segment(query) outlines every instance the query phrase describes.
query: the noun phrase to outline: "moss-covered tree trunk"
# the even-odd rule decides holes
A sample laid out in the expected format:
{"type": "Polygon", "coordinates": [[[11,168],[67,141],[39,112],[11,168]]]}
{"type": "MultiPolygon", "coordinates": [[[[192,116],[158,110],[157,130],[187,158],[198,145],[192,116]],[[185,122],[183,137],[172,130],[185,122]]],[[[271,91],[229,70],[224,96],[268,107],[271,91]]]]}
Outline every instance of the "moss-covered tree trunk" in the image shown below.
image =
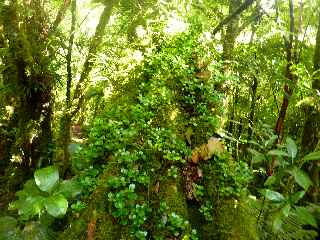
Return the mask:
{"type": "MultiPolygon", "coordinates": [[[[302,137],[302,153],[305,154],[314,151],[319,146],[320,136],[320,108],[319,103],[315,98],[313,106],[307,106],[306,116],[306,120],[304,126],[302,137]]],[[[319,74],[320,66],[320,15],[319,20],[317,33],[315,50],[314,55],[314,59],[313,63],[314,67],[313,71],[314,71],[312,86],[312,92],[311,96],[318,96],[320,89],[320,72],[319,74]]],[[[319,198],[319,163],[320,161],[315,161],[317,162],[312,163],[312,173],[311,175],[314,185],[312,188],[312,194],[314,202],[318,202],[319,198]]]]}
{"type": "Polygon", "coordinates": [[[5,154],[8,161],[11,158],[21,162],[21,166],[25,169],[26,177],[28,177],[36,167],[49,164],[51,159],[52,129],[51,130],[53,106],[52,95],[52,90],[54,86],[54,78],[49,69],[50,62],[54,57],[48,45],[48,33],[49,25],[47,15],[39,1],[19,2],[13,0],[10,4],[2,6],[1,11],[0,23],[3,27],[4,37],[6,41],[7,54],[3,58],[7,68],[3,73],[4,84],[10,91],[6,92],[6,104],[12,107],[13,113],[6,127],[7,131],[11,133],[9,137],[5,139],[6,152],[5,154]]]}

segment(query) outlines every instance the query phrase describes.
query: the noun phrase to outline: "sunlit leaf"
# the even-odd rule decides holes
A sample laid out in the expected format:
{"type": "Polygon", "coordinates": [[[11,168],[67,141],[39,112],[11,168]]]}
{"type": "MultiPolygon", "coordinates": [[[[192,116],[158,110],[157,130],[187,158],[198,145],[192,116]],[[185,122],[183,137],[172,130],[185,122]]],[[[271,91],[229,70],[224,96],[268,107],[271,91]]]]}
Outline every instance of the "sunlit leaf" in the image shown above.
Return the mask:
{"type": "Polygon", "coordinates": [[[264,191],[263,192],[264,196],[269,200],[275,202],[281,202],[285,200],[284,196],[281,193],[277,192],[267,189],[264,191]]]}
{"type": "Polygon", "coordinates": [[[44,202],[45,198],[42,196],[32,196],[32,195],[24,199],[18,200],[14,202],[10,205],[10,209],[16,209],[18,210],[18,214],[22,216],[23,219],[27,219],[36,215],[39,215],[41,212],[44,206],[44,202]]]}
{"type": "Polygon", "coordinates": [[[49,192],[55,185],[58,182],[59,178],[59,174],[58,169],[54,166],[48,166],[50,167],[43,168],[35,171],[34,178],[36,183],[39,188],[43,191],[49,192]]]}
{"type": "Polygon", "coordinates": [[[68,207],[68,202],[65,197],[60,194],[58,195],[54,195],[47,198],[45,204],[46,209],[49,214],[54,217],[57,217],[65,215],[66,212],[68,207]]]}
{"type": "Polygon", "coordinates": [[[273,145],[274,143],[278,138],[278,136],[277,135],[273,135],[269,140],[265,142],[265,147],[270,146],[268,145],[273,145]]]}

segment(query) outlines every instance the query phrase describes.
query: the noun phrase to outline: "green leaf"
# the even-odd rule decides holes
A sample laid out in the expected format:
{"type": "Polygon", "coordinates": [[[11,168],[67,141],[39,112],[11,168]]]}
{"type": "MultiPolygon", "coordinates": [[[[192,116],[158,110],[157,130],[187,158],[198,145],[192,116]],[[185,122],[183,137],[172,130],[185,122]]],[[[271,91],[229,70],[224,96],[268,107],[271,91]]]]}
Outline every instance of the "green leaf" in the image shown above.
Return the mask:
{"type": "Polygon", "coordinates": [[[296,207],[295,210],[296,210],[295,212],[299,218],[299,219],[302,223],[306,225],[310,225],[317,228],[317,222],[313,215],[309,212],[307,208],[303,207],[296,207]]]}
{"type": "Polygon", "coordinates": [[[289,155],[293,160],[296,157],[297,153],[297,146],[295,142],[290,138],[288,137],[286,140],[287,150],[289,155]]]}
{"type": "Polygon", "coordinates": [[[285,200],[284,196],[281,193],[277,192],[267,189],[264,191],[263,192],[264,196],[269,200],[275,202],[281,202],[285,200]]]}
{"type": "Polygon", "coordinates": [[[58,182],[59,178],[59,174],[58,169],[54,166],[51,166],[41,169],[35,171],[34,178],[37,185],[42,191],[49,192],[55,185],[58,182]]]}
{"type": "Polygon", "coordinates": [[[273,176],[269,176],[265,182],[264,185],[266,186],[270,186],[275,183],[276,179],[277,181],[276,176],[272,175],[273,176]]]}
{"type": "Polygon", "coordinates": [[[288,153],[280,150],[274,149],[275,150],[271,150],[266,154],[270,155],[275,156],[284,156],[288,157],[289,156],[288,153]]]}
{"type": "Polygon", "coordinates": [[[285,217],[289,217],[288,216],[290,212],[291,206],[290,204],[286,204],[281,210],[281,211],[285,217]]]}
{"type": "Polygon", "coordinates": [[[306,161],[315,161],[320,160],[320,151],[316,151],[318,152],[313,152],[307,155],[303,158],[305,162],[306,161]]]}
{"type": "Polygon", "coordinates": [[[24,186],[23,190],[18,191],[16,194],[17,197],[19,197],[19,199],[25,199],[32,195],[34,196],[37,195],[41,195],[41,191],[40,190],[36,184],[33,178],[29,180],[28,179],[24,185],[24,186]]]}
{"type": "Polygon", "coordinates": [[[250,148],[246,149],[254,156],[252,157],[253,163],[258,163],[264,161],[265,161],[265,156],[263,154],[259,152],[254,149],[250,148]]]}
{"type": "Polygon", "coordinates": [[[298,184],[298,185],[302,187],[306,190],[312,185],[312,182],[307,174],[302,170],[296,167],[294,169],[290,171],[291,175],[293,176],[295,180],[298,184]]]}
{"type": "Polygon", "coordinates": [[[24,199],[18,200],[9,205],[11,210],[16,209],[18,210],[18,214],[22,216],[22,218],[27,220],[29,218],[40,214],[44,206],[44,202],[45,198],[41,196],[32,196],[32,195],[24,199]]]}
{"type": "Polygon", "coordinates": [[[274,143],[278,138],[278,136],[277,135],[273,135],[270,139],[265,142],[265,147],[269,146],[270,144],[270,146],[274,144],[274,143]]]}
{"type": "Polygon", "coordinates": [[[59,217],[65,215],[66,212],[68,207],[68,202],[66,198],[62,195],[61,194],[57,195],[54,195],[47,198],[45,204],[46,209],[49,214],[54,217],[59,217]]]}
{"type": "Polygon", "coordinates": [[[305,191],[299,191],[295,193],[290,196],[290,201],[292,204],[296,204],[300,199],[302,199],[305,194],[305,191]]]}
{"type": "Polygon", "coordinates": [[[59,185],[59,186],[58,190],[53,193],[57,194],[61,194],[68,199],[76,197],[77,195],[81,193],[82,189],[80,185],[77,181],[73,180],[63,180],[59,185]]]}

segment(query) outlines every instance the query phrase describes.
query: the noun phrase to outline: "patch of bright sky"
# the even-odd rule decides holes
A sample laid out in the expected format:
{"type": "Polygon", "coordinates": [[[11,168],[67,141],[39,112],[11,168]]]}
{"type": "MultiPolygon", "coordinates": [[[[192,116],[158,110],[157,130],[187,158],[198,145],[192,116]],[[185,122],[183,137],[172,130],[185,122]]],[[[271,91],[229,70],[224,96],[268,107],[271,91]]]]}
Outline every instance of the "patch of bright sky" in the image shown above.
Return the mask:
{"type": "Polygon", "coordinates": [[[184,20],[175,13],[172,13],[170,17],[168,19],[167,24],[164,31],[166,31],[164,32],[170,35],[173,35],[179,33],[186,32],[188,29],[188,25],[187,23],[183,21],[184,20]]]}
{"type": "Polygon", "coordinates": [[[101,4],[94,6],[93,7],[89,0],[80,0],[78,4],[79,13],[80,23],[82,22],[82,24],[80,27],[81,32],[87,33],[89,37],[90,36],[94,35],[96,27],[98,24],[100,16],[103,11],[103,5],[101,4]]]}
{"type": "Polygon", "coordinates": [[[273,11],[273,7],[275,3],[275,1],[273,0],[261,0],[261,4],[260,2],[262,8],[265,12],[269,14],[270,13],[273,11]]]}
{"type": "MultiPolygon", "coordinates": [[[[261,3],[261,8],[268,14],[272,14],[270,13],[274,12],[274,5],[275,1],[271,0],[261,0],[260,5],[261,3]]],[[[250,30],[248,31],[242,31],[237,38],[237,42],[248,44],[250,42],[251,38],[251,34],[252,34],[250,30]]],[[[275,34],[272,31],[271,35],[275,34]]]]}

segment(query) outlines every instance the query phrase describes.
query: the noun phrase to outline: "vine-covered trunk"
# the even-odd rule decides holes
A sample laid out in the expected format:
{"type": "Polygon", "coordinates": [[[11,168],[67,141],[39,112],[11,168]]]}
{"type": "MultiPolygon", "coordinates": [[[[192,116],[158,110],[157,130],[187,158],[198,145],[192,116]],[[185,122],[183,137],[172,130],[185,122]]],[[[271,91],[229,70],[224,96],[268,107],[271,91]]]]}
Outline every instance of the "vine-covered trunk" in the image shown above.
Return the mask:
{"type": "MultiPolygon", "coordinates": [[[[305,154],[316,150],[319,145],[320,139],[320,114],[319,103],[316,103],[311,106],[307,106],[306,113],[306,120],[304,126],[302,137],[302,152],[305,154]]],[[[316,44],[313,63],[314,67],[313,71],[314,71],[312,86],[312,96],[318,96],[320,89],[320,76],[319,72],[320,68],[320,14],[319,16],[319,20],[316,40],[316,44]]],[[[320,161],[315,161],[312,165],[312,171],[311,175],[314,185],[311,190],[313,199],[314,202],[318,202],[319,196],[319,182],[320,184],[319,177],[320,170],[319,163],[320,161]]]]}

